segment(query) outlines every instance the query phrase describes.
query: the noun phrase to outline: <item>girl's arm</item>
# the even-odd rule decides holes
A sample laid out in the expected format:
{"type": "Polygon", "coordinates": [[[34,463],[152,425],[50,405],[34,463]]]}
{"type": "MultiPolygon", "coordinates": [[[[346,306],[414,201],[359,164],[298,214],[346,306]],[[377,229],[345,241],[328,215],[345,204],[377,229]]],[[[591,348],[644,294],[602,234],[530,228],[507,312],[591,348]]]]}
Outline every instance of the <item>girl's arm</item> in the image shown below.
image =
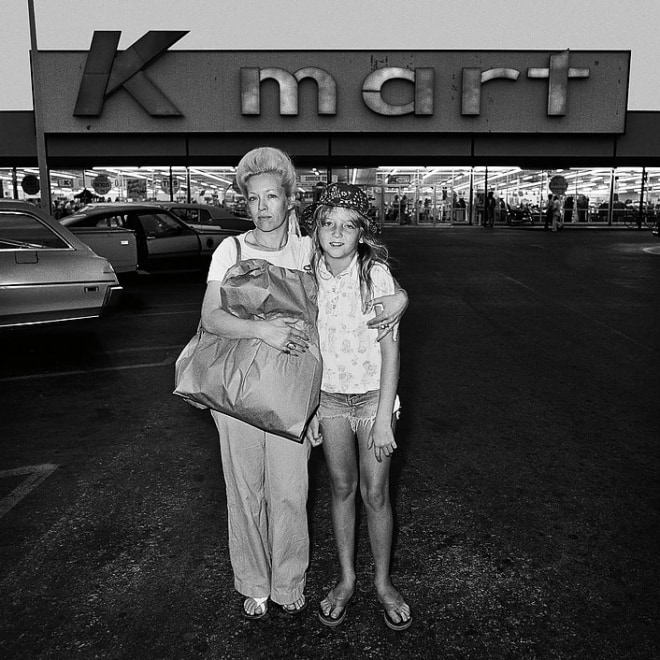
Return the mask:
{"type": "Polygon", "coordinates": [[[299,321],[293,317],[281,317],[267,321],[242,319],[222,309],[221,305],[220,282],[209,280],[202,305],[201,322],[204,329],[208,332],[232,339],[253,338],[260,339],[275,349],[283,351],[287,350],[293,355],[298,355],[304,352],[308,346],[308,336],[294,325],[299,321]]]}
{"type": "Polygon", "coordinates": [[[323,442],[323,437],[320,428],[319,420],[316,413],[315,413],[309,423],[305,433],[306,438],[310,443],[312,447],[320,446],[323,442]]]}
{"type": "Polygon", "coordinates": [[[381,356],[380,393],[378,407],[375,421],[371,430],[368,445],[369,450],[373,445],[376,459],[379,463],[384,457],[391,457],[397,446],[394,436],[393,423],[393,409],[397,390],[399,375],[399,346],[391,335],[387,335],[380,343],[381,356]]]}
{"type": "Polygon", "coordinates": [[[394,280],[396,289],[394,294],[379,297],[372,300],[372,307],[381,309],[379,313],[367,323],[368,328],[378,329],[379,333],[377,340],[378,342],[391,332],[395,342],[397,341],[398,331],[398,324],[408,306],[408,297],[406,291],[399,286],[398,282],[394,280]]]}

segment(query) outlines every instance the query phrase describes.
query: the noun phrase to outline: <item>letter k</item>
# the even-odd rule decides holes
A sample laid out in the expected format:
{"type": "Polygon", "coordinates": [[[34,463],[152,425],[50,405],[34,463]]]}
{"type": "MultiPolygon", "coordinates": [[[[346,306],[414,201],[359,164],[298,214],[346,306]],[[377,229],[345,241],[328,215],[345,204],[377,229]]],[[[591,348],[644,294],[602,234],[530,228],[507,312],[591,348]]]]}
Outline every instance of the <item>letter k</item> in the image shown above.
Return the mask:
{"type": "Polygon", "coordinates": [[[143,69],[165,52],[173,44],[187,34],[187,31],[149,31],[125,51],[116,53],[121,33],[117,31],[95,31],[82,78],[73,116],[100,116],[105,99],[121,87],[128,91],[141,106],[152,116],[181,116],[181,112],[145,74],[143,69]]]}

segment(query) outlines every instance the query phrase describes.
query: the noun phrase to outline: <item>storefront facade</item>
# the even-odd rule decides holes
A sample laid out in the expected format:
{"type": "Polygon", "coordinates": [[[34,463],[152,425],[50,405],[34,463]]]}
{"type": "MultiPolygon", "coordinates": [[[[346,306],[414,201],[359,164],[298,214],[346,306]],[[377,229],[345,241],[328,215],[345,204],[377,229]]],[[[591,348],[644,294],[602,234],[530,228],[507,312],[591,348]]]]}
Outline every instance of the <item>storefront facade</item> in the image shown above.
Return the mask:
{"type": "Polygon", "coordinates": [[[265,144],[281,147],[291,154],[300,170],[301,201],[310,201],[323,181],[342,178],[365,187],[382,222],[419,223],[476,222],[485,192],[492,189],[502,204],[502,218],[510,217],[509,209],[526,208],[537,214],[555,176],[564,180],[563,198],[573,204],[575,221],[607,223],[629,221],[635,211],[649,215],[660,202],[660,112],[628,112],[627,107],[630,51],[276,51],[173,51],[169,49],[185,32],[150,32],[124,51],[117,51],[118,32],[95,32],[88,52],[53,51],[37,53],[34,70],[35,112],[0,113],[0,178],[4,197],[39,198],[40,188],[35,125],[42,126],[52,199],[69,199],[87,189],[110,199],[172,199],[238,204],[232,185],[234,166],[248,149],[265,144]],[[404,214],[391,213],[405,195],[407,203],[404,214]],[[586,197],[586,211],[576,210],[586,197]]]}

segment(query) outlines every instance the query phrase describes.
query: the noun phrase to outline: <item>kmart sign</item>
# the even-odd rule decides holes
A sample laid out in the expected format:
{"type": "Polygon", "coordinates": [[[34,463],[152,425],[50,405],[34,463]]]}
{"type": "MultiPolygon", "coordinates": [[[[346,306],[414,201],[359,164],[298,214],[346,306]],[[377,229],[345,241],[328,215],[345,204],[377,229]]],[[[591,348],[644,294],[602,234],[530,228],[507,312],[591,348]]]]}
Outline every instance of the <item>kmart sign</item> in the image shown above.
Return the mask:
{"type": "Polygon", "coordinates": [[[173,51],[169,48],[186,32],[149,32],[124,51],[118,51],[119,32],[95,32],[89,52],[40,52],[46,132],[72,132],[358,132],[531,133],[622,133],[625,127],[630,51],[383,51],[173,51]]]}

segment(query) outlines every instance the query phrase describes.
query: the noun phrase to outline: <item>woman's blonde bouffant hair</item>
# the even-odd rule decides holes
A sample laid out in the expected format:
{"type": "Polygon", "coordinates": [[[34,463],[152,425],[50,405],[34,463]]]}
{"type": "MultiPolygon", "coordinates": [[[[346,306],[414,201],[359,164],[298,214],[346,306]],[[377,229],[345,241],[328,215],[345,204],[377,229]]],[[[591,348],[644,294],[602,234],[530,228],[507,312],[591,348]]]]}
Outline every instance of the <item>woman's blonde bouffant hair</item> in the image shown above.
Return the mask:
{"type": "Polygon", "coordinates": [[[236,185],[245,197],[247,193],[247,181],[253,176],[261,174],[271,174],[280,176],[287,198],[293,194],[296,184],[296,172],[290,157],[284,152],[279,149],[270,147],[258,147],[245,154],[238,165],[236,173],[236,185]]]}

